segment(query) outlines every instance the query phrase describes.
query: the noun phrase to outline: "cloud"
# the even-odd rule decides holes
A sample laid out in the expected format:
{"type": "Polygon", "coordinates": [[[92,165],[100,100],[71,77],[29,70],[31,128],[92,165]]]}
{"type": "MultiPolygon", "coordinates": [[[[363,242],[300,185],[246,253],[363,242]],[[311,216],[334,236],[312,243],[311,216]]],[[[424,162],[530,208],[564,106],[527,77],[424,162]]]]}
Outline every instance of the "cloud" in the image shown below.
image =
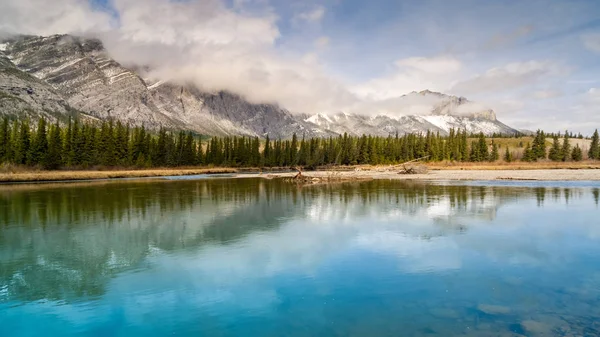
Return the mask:
{"type": "Polygon", "coordinates": [[[484,73],[463,81],[456,83],[451,90],[454,92],[459,92],[465,95],[477,93],[490,92],[497,92],[511,90],[520,87],[526,86],[536,82],[548,75],[555,75],[561,72],[561,68],[552,62],[531,60],[533,61],[511,63],[501,67],[491,68],[484,73]]]}
{"type": "Polygon", "coordinates": [[[449,56],[438,56],[436,57],[413,57],[397,60],[389,75],[369,80],[364,84],[358,85],[353,89],[362,97],[367,97],[377,100],[384,100],[400,96],[411,91],[415,90],[419,91],[427,89],[437,91],[446,91],[462,67],[462,63],[456,58],[449,56]]]}
{"type": "Polygon", "coordinates": [[[597,34],[591,34],[583,35],[581,38],[584,45],[588,50],[598,53],[600,53],[600,33],[595,33],[597,34]]]}
{"type": "Polygon", "coordinates": [[[322,20],[325,15],[326,11],[324,7],[322,6],[316,6],[310,10],[298,13],[295,17],[294,19],[297,21],[303,21],[311,23],[318,22],[322,20]]]}
{"type": "Polygon", "coordinates": [[[98,32],[110,30],[114,23],[113,18],[106,12],[94,10],[90,5],[89,0],[65,0],[55,1],[33,0],[22,0],[16,1],[2,0],[0,4],[0,35],[15,34],[27,34],[48,35],[60,33],[68,33],[83,34],[91,32],[98,32]]]}
{"type": "Polygon", "coordinates": [[[561,97],[563,94],[563,92],[559,90],[553,89],[547,89],[545,90],[537,90],[530,94],[530,97],[538,100],[554,98],[561,97]]]}
{"type": "MultiPolygon", "coordinates": [[[[187,1],[153,0],[112,0],[111,5],[119,20],[116,25],[112,16],[92,9],[87,0],[58,0],[51,3],[44,0],[26,0],[17,2],[10,2],[1,15],[2,31],[10,33],[24,33],[42,35],[61,33],[84,33],[100,37],[111,56],[124,65],[144,65],[152,69],[145,75],[184,84],[192,83],[205,90],[228,90],[241,94],[253,103],[278,103],[291,111],[306,112],[333,111],[357,100],[341,83],[326,73],[315,57],[308,58],[303,54],[296,55],[279,50],[276,43],[281,36],[277,23],[278,17],[269,9],[256,12],[238,11],[229,7],[221,0],[187,1]]],[[[303,20],[312,21],[320,19],[325,14],[322,6],[300,15],[303,20]]],[[[329,39],[324,37],[316,41],[318,45],[325,46],[329,39]]],[[[247,4],[237,2],[237,8],[247,4]]]]}
{"type": "Polygon", "coordinates": [[[514,30],[507,33],[497,34],[490,39],[488,43],[486,43],[484,48],[491,50],[500,48],[505,47],[513,43],[519,39],[526,36],[530,35],[534,30],[533,26],[529,25],[525,25],[520,27],[519,27],[514,30]]]}
{"type": "Polygon", "coordinates": [[[590,88],[587,93],[587,96],[590,100],[595,101],[600,101],[600,88],[590,88]]]}
{"type": "Polygon", "coordinates": [[[330,39],[326,36],[322,36],[315,40],[315,46],[318,48],[324,48],[330,45],[330,39]]]}
{"type": "Polygon", "coordinates": [[[457,59],[449,57],[435,57],[433,58],[417,57],[410,58],[399,60],[395,64],[400,68],[408,68],[426,73],[434,73],[439,74],[452,73],[458,71],[462,67],[461,63],[457,59]]]}

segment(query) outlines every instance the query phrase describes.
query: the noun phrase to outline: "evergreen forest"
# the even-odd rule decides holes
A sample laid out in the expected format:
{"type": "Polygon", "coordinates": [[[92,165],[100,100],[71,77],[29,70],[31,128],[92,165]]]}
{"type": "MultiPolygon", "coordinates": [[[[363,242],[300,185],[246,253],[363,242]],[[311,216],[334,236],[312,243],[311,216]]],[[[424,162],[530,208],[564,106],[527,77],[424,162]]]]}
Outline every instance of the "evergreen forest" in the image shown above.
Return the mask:
{"type": "Polygon", "coordinates": [[[0,123],[0,163],[41,168],[51,170],[64,168],[121,167],[135,167],[140,168],[194,166],[267,167],[280,167],[301,166],[309,168],[328,165],[395,164],[420,158],[429,161],[481,162],[502,160],[509,162],[515,160],[530,162],[542,160],[561,161],[579,161],[585,159],[600,160],[600,148],[598,130],[593,134],[588,151],[570,143],[573,138],[584,138],[566,132],[562,135],[537,131],[531,142],[518,144],[523,148],[518,154],[507,146],[501,150],[496,140],[515,136],[494,135],[491,139],[482,133],[473,135],[464,130],[451,130],[446,137],[436,133],[396,135],[386,137],[368,136],[354,137],[346,134],[335,137],[304,139],[295,135],[289,140],[238,136],[206,138],[191,132],[165,130],[151,131],[141,127],[131,127],[120,122],[106,121],[99,123],[83,123],[73,119],[64,124],[50,124],[42,118],[34,126],[27,120],[11,120],[4,118],[0,123]],[[547,144],[547,139],[553,140],[551,145],[547,144]]]}

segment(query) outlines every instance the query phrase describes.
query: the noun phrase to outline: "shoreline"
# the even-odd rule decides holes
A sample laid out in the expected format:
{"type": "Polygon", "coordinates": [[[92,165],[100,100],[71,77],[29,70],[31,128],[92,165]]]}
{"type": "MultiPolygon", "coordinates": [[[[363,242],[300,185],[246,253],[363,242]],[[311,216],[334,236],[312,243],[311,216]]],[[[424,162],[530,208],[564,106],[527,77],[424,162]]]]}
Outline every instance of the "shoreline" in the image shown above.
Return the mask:
{"type": "MultiPolygon", "coordinates": [[[[321,178],[333,177],[341,181],[351,182],[355,179],[376,179],[435,181],[600,181],[600,170],[596,169],[547,169],[513,170],[481,170],[471,169],[469,170],[432,170],[424,174],[400,174],[390,171],[360,171],[356,172],[348,171],[321,171],[305,172],[302,174],[308,177],[321,178]]],[[[266,178],[285,177],[293,177],[296,173],[287,173],[285,174],[275,174],[267,175],[266,178]]],[[[244,174],[235,175],[240,178],[245,176],[244,174]]]]}
{"type": "Polygon", "coordinates": [[[78,181],[85,181],[106,180],[146,178],[176,176],[188,176],[208,174],[234,174],[240,171],[232,168],[199,168],[197,169],[161,169],[139,170],[109,170],[103,171],[99,170],[81,171],[37,171],[10,173],[0,173],[0,184],[25,183],[44,183],[78,181]]]}
{"type": "MultiPolygon", "coordinates": [[[[506,166],[468,166],[446,167],[432,165],[428,173],[420,174],[398,174],[398,168],[389,166],[351,168],[353,167],[340,167],[327,170],[307,171],[303,172],[304,176],[321,178],[334,177],[348,182],[356,179],[430,180],[434,181],[459,180],[504,181],[508,180],[543,181],[600,181],[600,169],[589,165],[565,168],[538,168],[533,166],[527,167],[522,165],[510,167],[506,166]]],[[[267,179],[278,178],[288,178],[294,176],[296,172],[261,171],[256,168],[237,169],[233,168],[189,168],[185,169],[120,170],[92,171],[42,171],[7,173],[0,173],[0,184],[27,183],[49,183],[79,181],[86,181],[168,177],[177,176],[189,176],[211,174],[231,174],[235,178],[254,178],[258,177],[267,179]]]]}

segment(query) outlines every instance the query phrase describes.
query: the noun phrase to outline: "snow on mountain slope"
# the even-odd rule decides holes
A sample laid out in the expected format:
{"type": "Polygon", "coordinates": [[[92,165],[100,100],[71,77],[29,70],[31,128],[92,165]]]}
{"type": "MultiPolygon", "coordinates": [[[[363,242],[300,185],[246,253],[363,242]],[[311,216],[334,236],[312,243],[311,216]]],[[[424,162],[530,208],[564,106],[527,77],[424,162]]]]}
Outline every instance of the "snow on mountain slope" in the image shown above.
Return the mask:
{"type": "Polygon", "coordinates": [[[370,117],[358,115],[347,115],[345,114],[332,117],[324,115],[318,115],[307,117],[305,120],[315,124],[324,129],[340,134],[347,133],[353,135],[369,134],[383,136],[410,133],[424,133],[428,131],[437,132],[443,135],[447,135],[452,128],[459,130],[466,129],[468,132],[490,134],[497,133],[512,134],[517,131],[509,127],[496,120],[490,120],[482,118],[464,117],[445,115],[413,116],[403,116],[399,118],[393,118],[386,116],[382,116],[370,117]]]}

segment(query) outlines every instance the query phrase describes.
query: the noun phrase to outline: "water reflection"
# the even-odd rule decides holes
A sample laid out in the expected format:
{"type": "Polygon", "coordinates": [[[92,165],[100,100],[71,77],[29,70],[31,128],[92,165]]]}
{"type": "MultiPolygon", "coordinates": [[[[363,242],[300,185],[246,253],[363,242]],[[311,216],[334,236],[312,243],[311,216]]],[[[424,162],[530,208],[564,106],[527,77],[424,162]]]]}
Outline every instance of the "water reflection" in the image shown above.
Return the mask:
{"type": "MultiPolygon", "coordinates": [[[[541,187],[430,184],[419,182],[379,181],[299,188],[276,180],[244,179],[186,181],[118,182],[33,186],[0,186],[0,303],[28,306],[28,313],[48,311],[75,327],[89,331],[91,322],[103,327],[115,319],[105,311],[119,307],[130,333],[158,334],[178,330],[189,333],[236,335],[254,329],[259,336],[293,328],[299,335],[364,333],[386,335],[398,330],[373,332],[377,328],[402,326],[413,335],[438,332],[444,335],[451,324],[453,334],[485,331],[497,329],[500,323],[507,332],[531,333],[532,329],[556,329],[562,323],[572,327],[577,320],[591,326],[590,319],[599,314],[600,276],[589,262],[599,251],[600,230],[591,217],[597,210],[600,189],[593,187],[541,187]],[[89,316],[72,316],[78,304],[95,305],[89,316]],[[183,323],[156,329],[148,317],[183,323]],[[559,315],[549,311],[527,314],[543,306],[564,309],[559,315]],[[341,307],[321,304],[337,298],[341,307]],[[323,317],[335,318],[336,325],[321,321],[323,317]],[[322,331],[306,330],[312,324],[321,327],[322,331]],[[562,316],[560,324],[547,322],[562,316]],[[50,301],[52,309],[38,301],[50,301]],[[524,322],[524,313],[534,322],[524,322]],[[294,323],[293,316],[303,319],[294,323]]],[[[16,311],[4,308],[4,318],[11,318],[16,311]]],[[[102,333],[124,332],[122,325],[102,333]]]]}

